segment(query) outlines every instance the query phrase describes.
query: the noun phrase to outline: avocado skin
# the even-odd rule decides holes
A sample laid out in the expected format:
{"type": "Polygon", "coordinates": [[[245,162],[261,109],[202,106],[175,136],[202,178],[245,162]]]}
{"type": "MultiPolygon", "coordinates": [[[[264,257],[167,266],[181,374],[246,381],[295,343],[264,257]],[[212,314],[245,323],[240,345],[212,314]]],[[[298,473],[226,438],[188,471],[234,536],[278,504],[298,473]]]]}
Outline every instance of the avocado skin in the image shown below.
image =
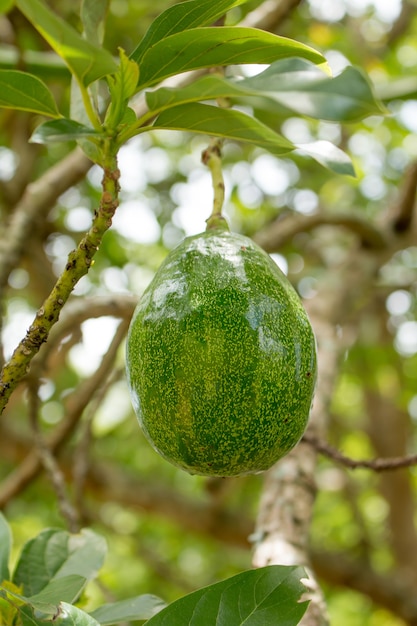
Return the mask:
{"type": "Polygon", "coordinates": [[[134,408],[143,431],[155,450],[173,464],[193,474],[213,476],[236,476],[265,471],[298,443],[306,427],[313,397],[317,370],[315,339],[309,320],[297,294],[285,276],[271,258],[249,238],[221,229],[214,229],[186,239],[168,255],[144,293],[133,315],[127,339],[127,376],[134,408]]]}

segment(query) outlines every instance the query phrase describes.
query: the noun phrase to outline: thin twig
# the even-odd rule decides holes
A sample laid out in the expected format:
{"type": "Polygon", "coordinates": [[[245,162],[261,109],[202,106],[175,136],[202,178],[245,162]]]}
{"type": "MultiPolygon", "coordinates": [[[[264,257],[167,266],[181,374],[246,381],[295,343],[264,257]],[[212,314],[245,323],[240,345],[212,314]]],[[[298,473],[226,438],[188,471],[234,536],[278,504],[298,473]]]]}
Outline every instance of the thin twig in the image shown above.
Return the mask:
{"type": "MultiPolygon", "coordinates": [[[[126,325],[122,322],[118,328],[108,350],[95,373],[81,384],[67,400],[65,404],[66,417],[56,428],[46,443],[51,453],[56,454],[62,446],[70,437],[80,420],[86,407],[95,395],[106,382],[110,372],[112,371],[119,346],[126,332],[126,325]]],[[[41,463],[36,451],[31,451],[16,470],[10,474],[2,483],[0,491],[0,509],[4,507],[9,501],[19,493],[31,482],[36,478],[42,468],[41,463]]]]}
{"type": "Polygon", "coordinates": [[[138,302],[138,297],[130,294],[108,294],[106,295],[100,295],[76,297],[71,298],[67,303],[60,316],[58,323],[54,326],[49,335],[48,341],[42,348],[34,360],[32,366],[38,359],[44,362],[64,337],[74,332],[74,328],[78,328],[84,321],[105,316],[123,319],[130,321],[135,308],[138,302]]]}
{"type": "Polygon", "coordinates": [[[80,527],[78,514],[71,502],[68,494],[63,473],[60,468],[55,457],[46,443],[39,425],[39,379],[31,377],[28,385],[29,397],[29,414],[34,440],[36,453],[51,483],[56,495],[59,509],[63,517],[66,521],[70,532],[75,533],[79,531],[80,527]]]}
{"type": "Polygon", "coordinates": [[[312,435],[306,434],[303,435],[302,441],[310,445],[321,454],[350,469],[369,469],[373,471],[378,472],[401,469],[413,466],[417,464],[417,454],[400,457],[377,458],[356,460],[350,457],[345,456],[336,448],[312,435]]]}
{"type": "MultiPolygon", "coordinates": [[[[122,367],[110,373],[105,385],[101,386],[87,410],[81,428],[79,442],[75,449],[73,457],[73,469],[72,469],[74,489],[74,499],[79,514],[83,519],[88,517],[84,503],[85,483],[91,463],[91,448],[94,442],[92,429],[93,423],[97,410],[102,403],[108,391],[115,382],[120,379],[124,371],[122,367]]],[[[120,336],[123,338],[127,328],[127,324],[122,322],[121,325],[120,336]]],[[[120,343],[119,337],[116,337],[117,344],[120,343]]]]}

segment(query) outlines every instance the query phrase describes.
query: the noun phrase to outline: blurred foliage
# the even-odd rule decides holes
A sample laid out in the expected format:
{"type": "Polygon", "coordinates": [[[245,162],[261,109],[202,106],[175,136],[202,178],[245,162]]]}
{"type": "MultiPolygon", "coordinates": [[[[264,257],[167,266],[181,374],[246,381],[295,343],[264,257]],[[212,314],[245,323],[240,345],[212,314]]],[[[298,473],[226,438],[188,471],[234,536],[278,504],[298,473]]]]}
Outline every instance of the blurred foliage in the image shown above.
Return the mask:
{"type": "MultiPolygon", "coordinates": [[[[58,461],[82,521],[107,537],[110,552],[99,583],[91,589],[91,607],[109,597],[120,599],[141,593],[155,593],[169,602],[187,592],[250,567],[252,553],[241,532],[219,533],[226,510],[234,520],[246,519],[253,526],[262,485],[262,475],[218,482],[189,476],[168,465],[149,447],[139,430],[129,402],[123,372],[124,350],[121,344],[115,363],[83,410],[81,419],[60,445],[58,461]],[[204,525],[185,519],[200,507],[204,525]]],[[[336,74],[349,63],[364,68],[383,97],[390,114],[344,125],[296,117],[280,110],[276,122],[285,136],[299,143],[326,138],[347,151],[354,161],[357,178],[337,176],[301,155],[276,158],[257,148],[228,143],[223,151],[227,199],[226,212],[233,229],[254,236],[278,219],[324,213],[334,216],[355,215],[381,225],[400,201],[405,175],[417,158],[417,74],[416,5],[411,1],[308,1],[300,3],[277,27],[277,33],[302,41],[322,51],[336,74]]],[[[343,361],[333,400],[329,440],[349,457],[398,456],[414,451],[417,409],[417,247],[411,236],[394,256],[387,258],[366,304],[360,302],[352,317],[355,338],[343,361]],[[387,447],[376,440],[379,428],[386,428],[387,447]],[[381,405],[387,407],[389,415],[379,422],[381,405]]],[[[121,206],[90,272],[76,288],[74,298],[133,293],[139,297],[167,252],[186,235],[202,231],[211,208],[210,178],[199,158],[207,139],[179,133],[156,131],[121,148],[121,206]]],[[[402,527],[392,513],[399,506],[414,525],[417,470],[400,470],[403,492],[387,487],[385,477],[367,470],[347,471],[329,459],[321,458],[317,478],[318,493],[311,533],[311,547],[319,562],[321,552],[335,552],[363,560],[375,574],[407,576],[416,589],[415,573],[403,562],[395,537],[402,527]]],[[[32,235],[20,266],[12,272],[3,306],[3,346],[8,357],[66,261],[66,256],[87,229],[100,192],[101,171],[94,165],[83,182],[67,191],[32,235]]],[[[42,372],[40,424],[46,437],[65,423],[81,385],[93,375],[111,342],[117,322],[110,316],[75,323],[42,372]]],[[[0,113],[0,218],[6,223],[25,188],[72,149],[72,145],[45,147],[26,144],[39,118],[2,109],[0,113]]],[[[356,235],[332,225],[298,233],[274,253],[303,298],[310,300],[330,269],[346,261],[358,246],[356,235]]],[[[46,526],[66,526],[53,486],[41,471],[20,486],[12,497],[1,500],[15,537],[15,550],[46,526]]],[[[0,425],[0,499],[21,469],[32,448],[29,395],[25,391],[14,395],[0,425]]],[[[335,584],[322,575],[332,624],[355,626],[402,626],[407,623],[367,596],[351,589],[349,582],[335,584]]],[[[115,55],[119,46],[131,53],[153,18],[168,4],[162,0],[111,0],[104,43],[115,55]]],[[[16,9],[0,17],[1,46],[35,50],[47,47],[16,9]]],[[[49,82],[63,110],[69,108],[67,84],[51,70],[49,82]]],[[[78,27],[79,3],[67,0],[54,7],[70,23],[78,27]]],[[[250,10],[263,4],[258,0],[233,11],[229,20],[238,21],[250,10]]]]}

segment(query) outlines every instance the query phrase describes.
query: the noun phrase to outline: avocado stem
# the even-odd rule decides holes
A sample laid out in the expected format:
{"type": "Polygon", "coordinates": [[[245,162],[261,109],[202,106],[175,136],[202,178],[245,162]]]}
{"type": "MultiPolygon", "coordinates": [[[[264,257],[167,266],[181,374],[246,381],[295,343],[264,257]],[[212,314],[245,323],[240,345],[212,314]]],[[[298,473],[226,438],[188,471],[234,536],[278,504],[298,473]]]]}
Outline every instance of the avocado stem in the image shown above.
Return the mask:
{"type": "Polygon", "coordinates": [[[222,171],[222,157],[221,150],[223,142],[222,138],[213,138],[210,142],[209,146],[202,152],[202,161],[209,169],[212,177],[213,193],[213,207],[211,215],[206,221],[207,225],[206,229],[220,228],[229,229],[225,219],[222,215],[222,209],[224,201],[225,189],[224,181],[222,171]]]}

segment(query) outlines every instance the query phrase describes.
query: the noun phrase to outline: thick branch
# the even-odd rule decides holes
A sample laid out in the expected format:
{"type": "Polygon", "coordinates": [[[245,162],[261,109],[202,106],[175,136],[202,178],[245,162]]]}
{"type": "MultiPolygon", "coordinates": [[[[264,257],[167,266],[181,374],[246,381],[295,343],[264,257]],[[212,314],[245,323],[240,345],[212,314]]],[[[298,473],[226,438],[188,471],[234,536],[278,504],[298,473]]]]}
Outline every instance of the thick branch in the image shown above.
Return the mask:
{"type": "Polygon", "coordinates": [[[384,41],[384,45],[385,49],[391,49],[399,38],[410,28],[412,27],[413,21],[416,10],[415,4],[407,0],[403,0],[401,12],[397,19],[393,24],[391,29],[389,32],[387,37],[384,41]]]}
{"type": "Polygon", "coordinates": [[[76,149],[66,157],[51,168],[35,182],[30,183],[20,201],[16,206],[8,225],[3,232],[0,242],[0,293],[6,284],[10,271],[18,265],[22,254],[36,224],[42,222],[61,194],[81,180],[92,165],[91,161],[82,153],[80,149],[76,149]]]}
{"type": "MultiPolygon", "coordinates": [[[[381,493],[388,505],[387,524],[389,529],[390,545],[398,568],[408,572],[409,579],[417,583],[417,535],[415,525],[415,502],[414,487],[410,473],[405,471],[383,474],[380,478],[378,486],[381,493]]],[[[367,412],[369,417],[368,428],[373,447],[378,455],[387,456],[391,454],[410,459],[410,457],[405,457],[407,451],[412,430],[411,418],[406,411],[400,409],[387,397],[370,388],[366,390],[365,397],[367,412]]],[[[417,455],[413,455],[416,464],[417,455]]]]}
{"type": "Polygon", "coordinates": [[[302,0],[281,0],[280,2],[276,2],[276,0],[266,0],[260,4],[257,8],[246,16],[245,20],[243,20],[242,25],[254,27],[273,32],[275,32],[285,19],[290,16],[293,11],[300,5],[302,0]]]}
{"type": "Polygon", "coordinates": [[[411,225],[415,209],[417,184],[417,162],[411,165],[407,171],[400,193],[400,197],[398,202],[394,207],[393,211],[394,215],[392,225],[394,232],[400,234],[409,230],[411,225]]]}
{"type": "MultiPolygon", "coordinates": [[[[310,567],[308,550],[309,528],[315,496],[314,481],[316,466],[316,451],[310,446],[302,443],[268,472],[260,505],[255,536],[257,540],[254,553],[254,564],[258,566],[270,564],[301,564],[310,567]]],[[[342,356],[355,335],[346,326],[341,330],[358,298],[365,297],[374,273],[374,265],[356,252],[348,259],[343,267],[328,271],[316,297],[309,301],[308,311],[317,337],[319,373],[317,387],[308,432],[316,437],[322,437],[326,431],[330,406],[342,356]]],[[[305,626],[321,626],[324,622],[323,600],[317,584],[310,605],[301,623],[305,626]]],[[[312,574],[313,585],[316,578],[312,574]]]]}

